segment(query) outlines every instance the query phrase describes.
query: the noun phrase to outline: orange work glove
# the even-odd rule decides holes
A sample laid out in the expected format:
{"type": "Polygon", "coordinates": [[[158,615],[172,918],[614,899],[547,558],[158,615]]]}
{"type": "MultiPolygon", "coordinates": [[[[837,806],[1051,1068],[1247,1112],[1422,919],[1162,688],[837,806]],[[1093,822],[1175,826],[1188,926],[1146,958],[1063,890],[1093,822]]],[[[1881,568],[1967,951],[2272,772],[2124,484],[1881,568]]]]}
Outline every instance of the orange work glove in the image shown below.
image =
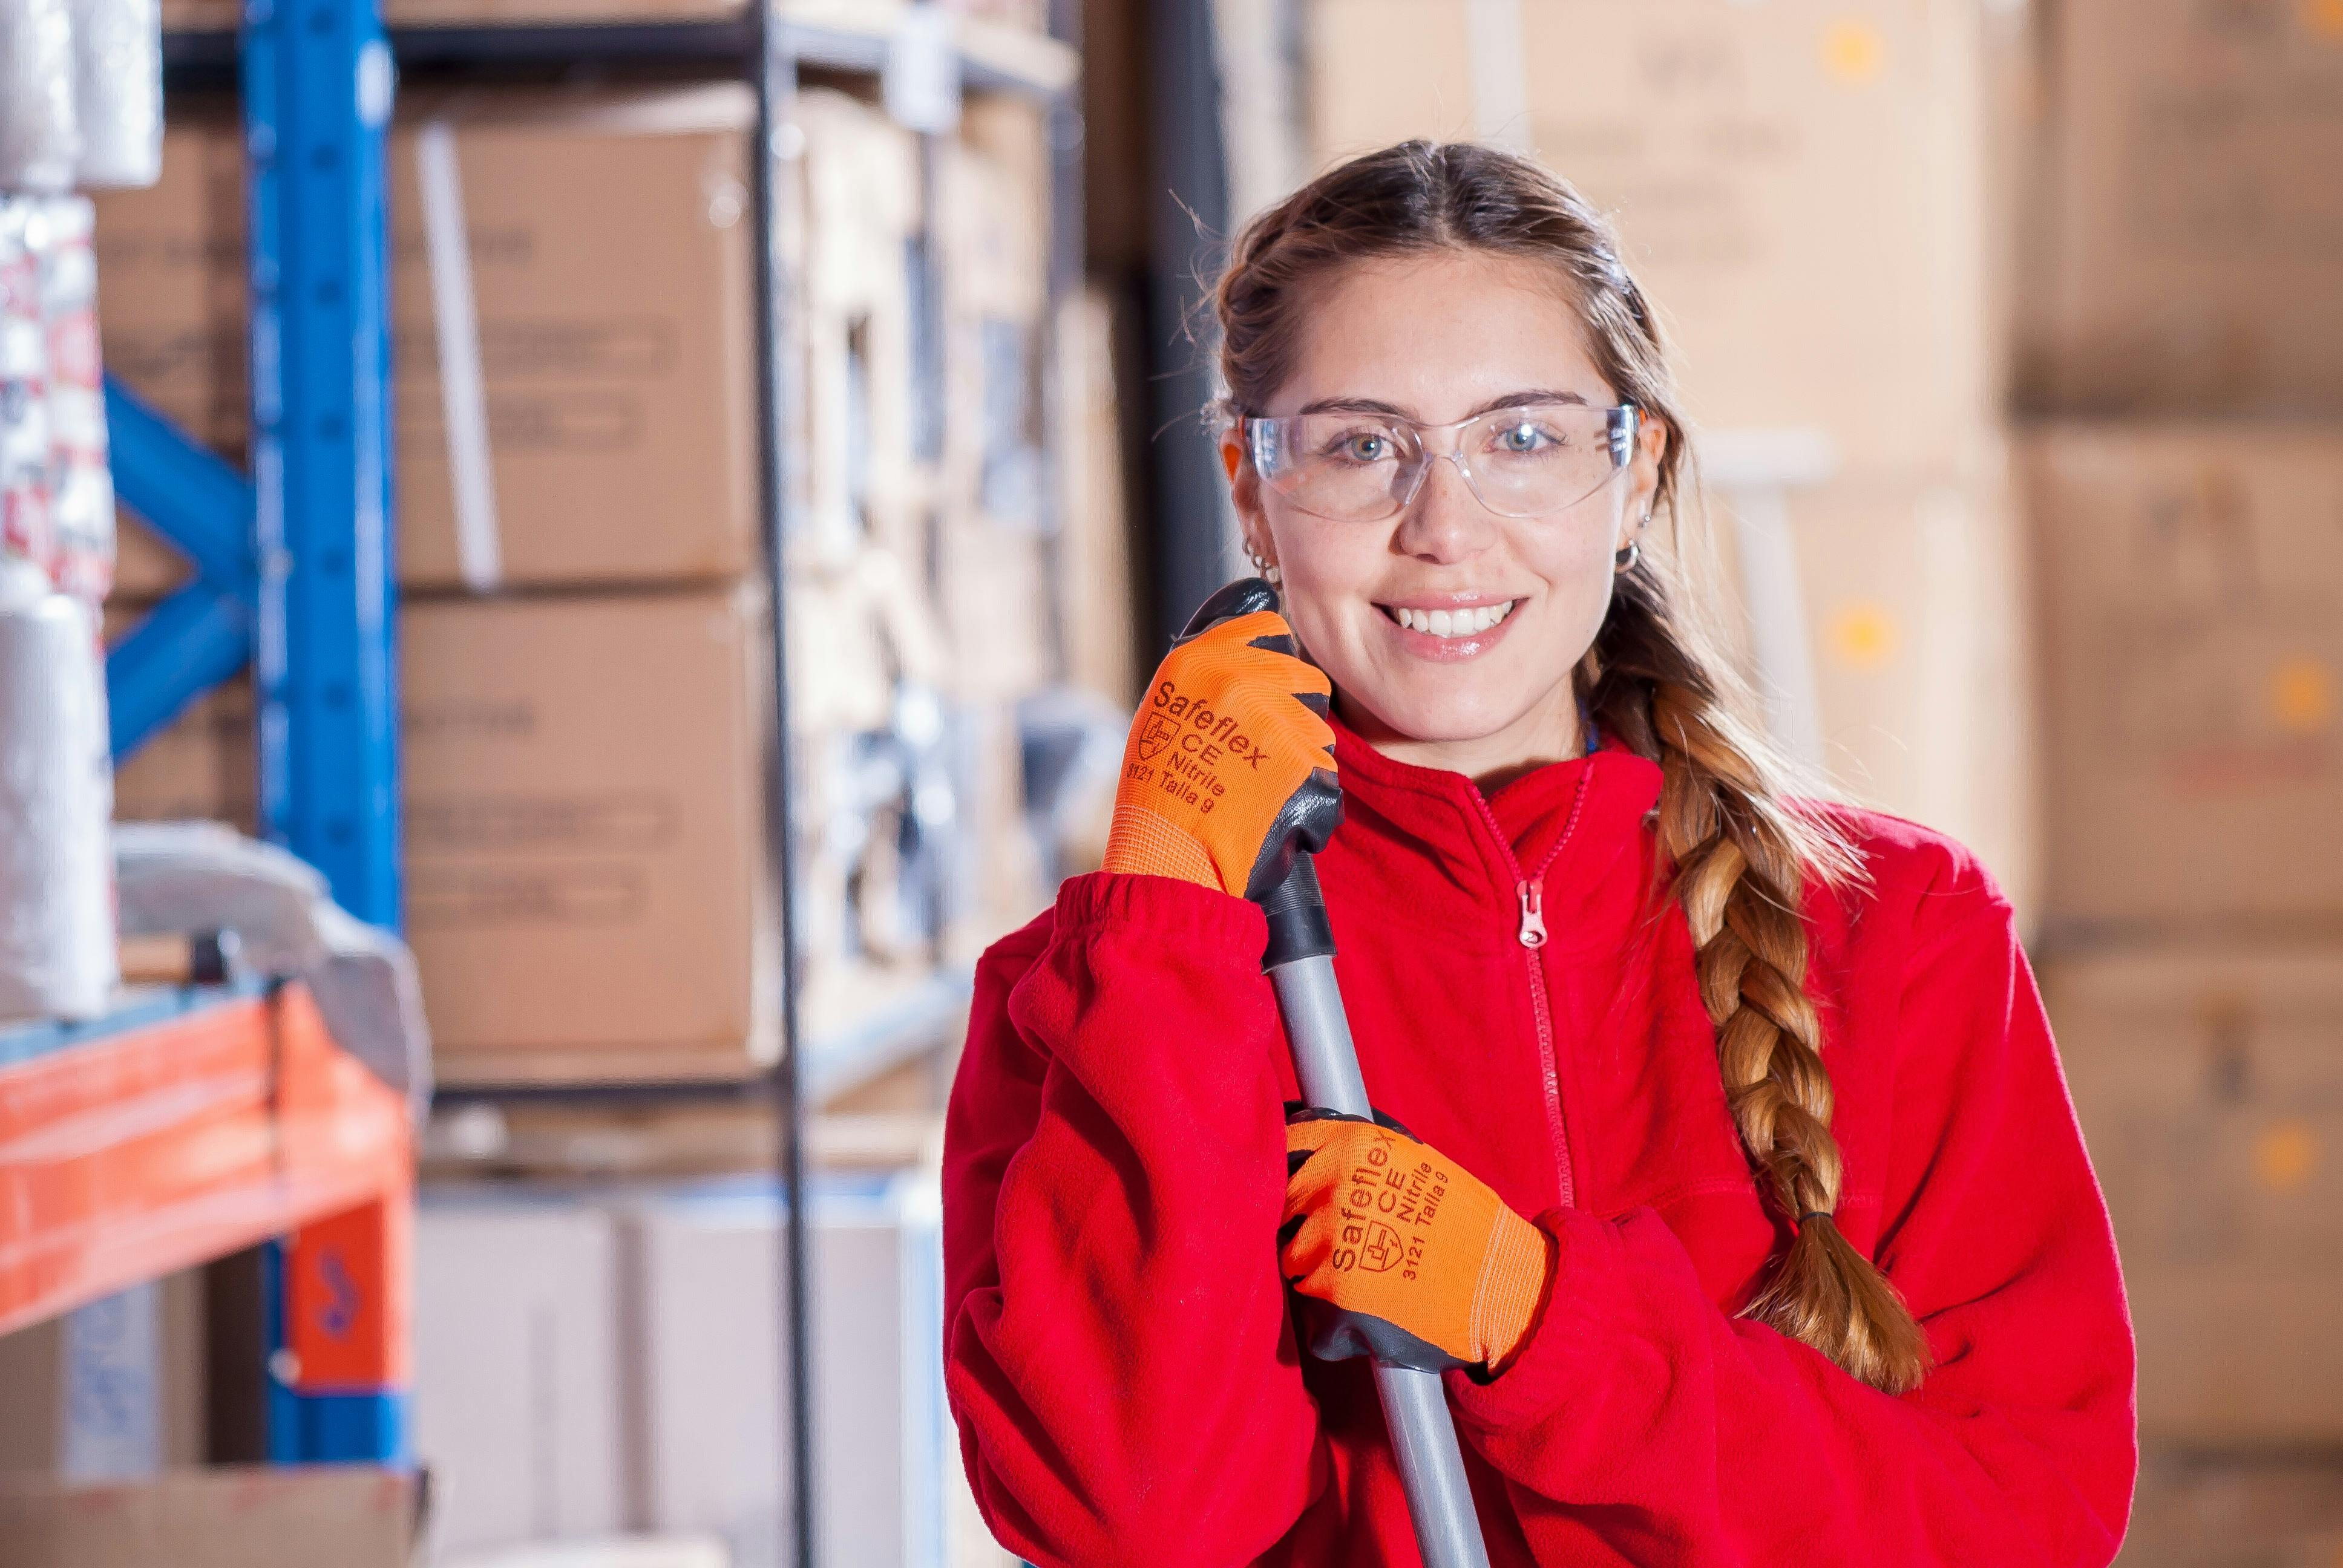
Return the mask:
{"type": "MultiPolygon", "coordinates": [[[[1130,732],[1102,869],[1178,878],[1240,897],[1261,899],[1283,881],[1296,849],[1322,850],[1340,818],[1331,729],[1322,716],[1332,689],[1326,675],[1297,658],[1290,627],[1272,608],[1232,615],[1177,643],[1155,674],[1130,732]]],[[[1275,603],[1265,583],[1248,603],[1275,603]]]]}
{"type": "Polygon", "coordinates": [[[1503,1368],[1536,1318],[1555,1270],[1558,1251],[1551,1237],[1515,1213],[1486,1185],[1394,1124],[1295,1106],[1288,1117],[1289,1184],[1280,1236],[1282,1271],[1294,1290],[1335,1310],[1309,1312],[1310,1349],[1323,1360],[1368,1355],[1384,1362],[1433,1371],[1463,1366],[1482,1379],[1503,1368]]]}

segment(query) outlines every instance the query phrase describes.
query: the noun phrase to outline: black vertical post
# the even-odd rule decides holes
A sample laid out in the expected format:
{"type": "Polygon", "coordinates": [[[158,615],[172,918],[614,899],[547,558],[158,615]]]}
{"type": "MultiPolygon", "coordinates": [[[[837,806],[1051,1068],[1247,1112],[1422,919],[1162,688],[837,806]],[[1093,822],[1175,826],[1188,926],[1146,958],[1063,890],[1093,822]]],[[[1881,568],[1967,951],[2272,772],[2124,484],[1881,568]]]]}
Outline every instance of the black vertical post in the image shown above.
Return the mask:
{"type": "Polygon", "coordinates": [[[769,853],[781,960],[781,1056],[772,1078],[779,1149],[779,1181],[784,1210],[782,1274],[787,1471],[782,1479],[791,1503],[796,1568],[813,1568],[816,1559],[807,1275],[808,1258],[798,1020],[799,967],[794,934],[793,855],[790,798],[790,736],[785,626],[787,512],[796,482],[790,461],[797,425],[796,357],[779,342],[789,320],[794,271],[780,237],[782,158],[798,156],[790,116],[797,70],[773,0],[761,0],[753,9],[757,110],[752,156],[760,497],[771,628],[772,739],[767,784],[769,853]]]}
{"type": "Polygon", "coordinates": [[[1150,256],[1146,361],[1151,397],[1151,484],[1153,515],[1150,647],[1160,653],[1193,611],[1229,576],[1222,477],[1198,417],[1213,394],[1200,311],[1229,229],[1230,217],[1211,0],[1156,0],[1148,9],[1151,81],[1150,256]]]}

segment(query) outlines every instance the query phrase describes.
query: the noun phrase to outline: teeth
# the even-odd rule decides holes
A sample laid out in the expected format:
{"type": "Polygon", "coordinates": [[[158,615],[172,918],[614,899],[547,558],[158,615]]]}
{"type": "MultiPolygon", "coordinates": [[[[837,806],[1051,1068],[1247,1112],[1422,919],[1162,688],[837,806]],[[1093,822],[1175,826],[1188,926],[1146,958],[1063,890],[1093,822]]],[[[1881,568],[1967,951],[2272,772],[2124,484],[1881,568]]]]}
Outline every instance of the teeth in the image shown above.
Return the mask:
{"type": "Polygon", "coordinates": [[[1505,618],[1519,601],[1509,602],[1467,609],[1426,611],[1401,607],[1393,608],[1392,614],[1403,627],[1443,638],[1467,636],[1488,630],[1505,618]]]}

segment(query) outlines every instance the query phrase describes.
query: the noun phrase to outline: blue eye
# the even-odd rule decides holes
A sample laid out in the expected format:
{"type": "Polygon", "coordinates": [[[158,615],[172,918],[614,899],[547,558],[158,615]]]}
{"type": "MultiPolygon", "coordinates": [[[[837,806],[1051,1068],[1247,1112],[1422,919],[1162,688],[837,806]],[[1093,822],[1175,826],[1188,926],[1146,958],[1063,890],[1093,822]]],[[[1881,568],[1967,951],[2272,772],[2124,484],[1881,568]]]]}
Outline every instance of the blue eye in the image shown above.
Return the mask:
{"type": "Polygon", "coordinates": [[[1390,454],[1390,442],[1387,437],[1374,433],[1361,433],[1347,438],[1337,448],[1342,456],[1357,462],[1373,463],[1384,460],[1390,454]]]}
{"type": "Polygon", "coordinates": [[[1500,437],[1501,444],[1508,452],[1522,453],[1534,451],[1551,442],[1552,437],[1548,432],[1536,425],[1522,424],[1502,432],[1500,437]]]}

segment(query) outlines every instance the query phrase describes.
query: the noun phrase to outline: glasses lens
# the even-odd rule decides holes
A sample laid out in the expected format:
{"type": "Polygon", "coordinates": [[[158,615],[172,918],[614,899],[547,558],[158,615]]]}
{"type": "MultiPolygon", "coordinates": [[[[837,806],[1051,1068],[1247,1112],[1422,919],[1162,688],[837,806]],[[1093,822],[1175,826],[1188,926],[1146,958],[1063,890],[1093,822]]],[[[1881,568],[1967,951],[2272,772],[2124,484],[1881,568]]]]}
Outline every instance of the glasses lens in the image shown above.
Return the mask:
{"type": "Polygon", "coordinates": [[[1570,508],[1602,488],[1632,452],[1632,439],[1621,439],[1615,425],[1633,417],[1624,411],[1571,405],[1549,405],[1502,409],[1472,423],[1462,433],[1458,448],[1483,503],[1500,514],[1526,518],[1549,514],[1570,508]]]}
{"type": "Polygon", "coordinates": [[[1302,510],[1335,520],[1375,520],[1393,515],[1413,483],[1423,458],[1413,431],[1403,423],[1371,415],[1328,413],[1252,421],[1254,466],[1265,483],[1302,510]]]}
{"type": "MultiPolygon", "coordinates": [[[[1573,403],[1499,409],[1460,427],[1454,453],[1483,505],[1503,516],[1530,518],[1565,510],[1600,489],[1633,456],[1636,415],[1632,408],[1596,408],[1573,403]]],[[[1391,518],[1414,495],[1427,456],[1415,427],[1403,420],[1370,414],[1324,413],[1250,420],[1253,465],[1266,485],[1303,511],[1335,520],[1374,521],[1391,518]]]]}

